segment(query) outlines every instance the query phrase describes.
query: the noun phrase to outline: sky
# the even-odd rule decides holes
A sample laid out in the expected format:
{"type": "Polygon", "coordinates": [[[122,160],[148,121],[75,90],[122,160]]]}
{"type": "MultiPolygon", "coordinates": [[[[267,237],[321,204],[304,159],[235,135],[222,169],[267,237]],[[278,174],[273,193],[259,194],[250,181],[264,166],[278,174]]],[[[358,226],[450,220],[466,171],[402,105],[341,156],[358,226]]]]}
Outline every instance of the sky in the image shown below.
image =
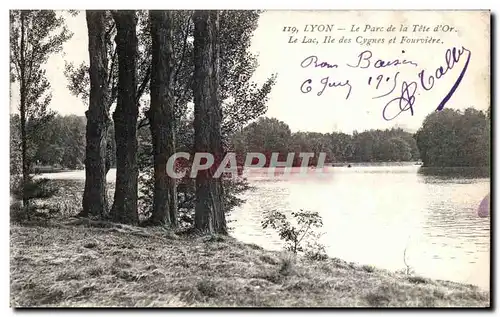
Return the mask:
{"type": "MultiPolygon", "coordinates": [[[[292,131],[339,132],[351,133],[355,131],[399,127],[416,132],[427,115],[433,112],[454,85],[466,65],[465,73],[459,85],[445,106],[460,109],[471,107],[486,111],[490,103],[490,79],[489,14],[480,11],[466,12],[442,12],[431,11],[409,12],[375,11],[267,11],[262,14],[252,40],[251,51],[257,54],[259,65],[252,79],[261,84],[272,74],[277,74],[277,82],[270,95],[266,116],[274,117],[287,123],[292,131]],[[416,83],[415,100],[413,104],[413,115],[407,110],[389,122],[383,118],[384,107],[392,100],[401,96],[402,82],[416,83]],[[455,65],[440,78],[435,80],[433,89],[424,90],[417,73],[423,70],[427,80],[441,66],[446,69],[446,50],[466,48],[455,65]],[[404,35],[408,39],[440,38],[440,43],[430,44],[399,43],[404,35]],[[432,30],[439,25],[446,25],[455,29],[445,32],[432,30]],[[296,27],[297,33],[284,32],[285,27],[296,27]],[[376,68],[379,59],[389,66],[376,68]],[[409,27],[408,32],[399,32],[402,24],[409,27]],[[348,66],[365,66],[371,53],[370,66],[366,68],[348,66]],[[328,37],[336,39],[334,43],[322,43],[328,37]],[[388,44],[392,37],[396,37],[396,44],[388,44]],[[333,86],[323,89],[326,80],[333,86]],[[416,29],[412,32],[415,24],[424,26],[416,29]],[[312,89],[304,94],[308,85],[312,89]],[[392,24],[394,31],[387,30],[392,24]],[[343,38],[352,42],[338,41],[343,38]],[[465,63],[470,54],[469,64],[465,63]],[[401,64],[403,60],[412,62],[401,64]]],[[[66,20],[67,25],[74,35],[64,46],[62,53],[51,57],[46,65],[47,75],[52,87],[52,102],[50,107],[63,115],[70,114],[84,115],[87,105],[69,92],[64,74],[65,61],[75,63],[88,62],[88,42],[85,15],[81,13],[75,17],[68,16],[66,20]]],[[[396,113],[399,108],[397,101],[388,104],[386,117],[396,113]]],[[[16,108],[19,100],[14,84],[11,100],[11,109],[16,108]]]]}

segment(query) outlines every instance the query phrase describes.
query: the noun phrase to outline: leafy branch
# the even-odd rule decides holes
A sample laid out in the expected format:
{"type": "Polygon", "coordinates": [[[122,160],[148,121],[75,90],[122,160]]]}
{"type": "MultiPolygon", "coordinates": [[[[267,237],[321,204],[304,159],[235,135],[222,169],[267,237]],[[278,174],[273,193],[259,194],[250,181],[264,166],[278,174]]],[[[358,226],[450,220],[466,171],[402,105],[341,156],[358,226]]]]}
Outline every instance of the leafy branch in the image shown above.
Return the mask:
{"type": "Polygon", "coordinates": [[[277,231],[280,237],[280,239],[285,241],[285,248],[295,254],[306,251],[302,243],[307,240],[316,240],[320,237],[311,229],[323,227],[322,219],[318,212],[305,211],[301,210],[298,212],[292,212],[291,214],[296,224],[295,226],[290,222],[285,214],[274,209],[266,214],[262,223],[262,228],[265,229],[269,227],[277,231]]]}

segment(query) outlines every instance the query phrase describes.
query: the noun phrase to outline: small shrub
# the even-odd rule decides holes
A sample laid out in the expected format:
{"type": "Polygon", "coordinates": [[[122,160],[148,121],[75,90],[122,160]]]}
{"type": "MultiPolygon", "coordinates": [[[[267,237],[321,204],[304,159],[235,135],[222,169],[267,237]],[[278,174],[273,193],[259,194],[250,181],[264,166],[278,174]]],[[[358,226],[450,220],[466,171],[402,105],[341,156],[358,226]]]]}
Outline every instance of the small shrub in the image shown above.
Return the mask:
{"type": "Polygon", "coordinates": [[[306,247],[305,256],[309,259],[315,261],[323,261],[327,259],[328,259],[328,255],[326,254],[326,250],[324,245],[321,244],[316,241],[312,242],[308,242],[306,247]]]}
{"type": "Polygon", "coordinates": [[[306,251],[304,247],[303,242],[312,240],[315,244],[320,245],[317,241],[319,239],[319,235],[312,230],[323,226],[322,219],[318,212],[305,211],[301,210],[298,212],[292,212],[291,214],[296,224],[295,226],[290,222],[284,213],[275,210],[265,214],[265,218],[262,222],[262,228],[265,229],[269,227],[277,231],[281,239],[285,241],[285,249],[294,253],[295,254],[306,251]]]}
{"type": "Polygon", "coordinates": [[[28,200],[49,198],[53,196],[58,192],[58,188],[51,183],[49,179],[35,179],[31,176],[27,181],[25,186],[23,186],[21,181],[12,191],[12,196],[21,202],[24,197],[28,198],[28,200]]]}

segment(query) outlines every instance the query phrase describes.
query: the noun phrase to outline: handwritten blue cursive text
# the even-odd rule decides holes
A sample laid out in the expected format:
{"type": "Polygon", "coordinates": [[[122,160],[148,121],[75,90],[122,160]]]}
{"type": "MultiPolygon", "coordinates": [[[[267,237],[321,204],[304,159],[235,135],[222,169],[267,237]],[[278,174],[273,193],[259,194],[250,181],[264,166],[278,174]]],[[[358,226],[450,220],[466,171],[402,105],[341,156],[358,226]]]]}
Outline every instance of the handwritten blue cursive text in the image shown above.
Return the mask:
{"type": "MultiPolygon", "coordinates": [[[[358,55],[357,59],[356,64],[352,64],[347,63],[347,66],[354,68],[361,68],[365,69],[371,66],[374,68],[382,68],[386,67],[404,65],[408,64],[416,67],[418,64],[410,60],[402,59],[404,60],[397,59],[385,61],[381,59],[377,59],[374,63],[372,59],[373,55],[370,50],[365,50],[358,55]]],[[[404,53],[406,51],[401,51],[404,53]]]]}
{"type": "Polygon", "coordinates": [[[331,64],[327,62],[320,62],[318,61],[318,57],[313,55],[314,56],[310,56],[304,59],[301,64],[301,67],[306,68],[310,66],[312,66],[316,68],[338,68],[338,65],[336,64],[331,64]]]}
{"type": "MultiPolygon", "coordinates": [[[[349,81],[350,80],[340,81],[335,81],[328,76],[321,79],[320,82],[323,85],[320,91],[317,92],[317,96],[321,96],[325,90],[326,88],[333,87],[333,88],[338,87],[347,87],[348,89],[345,100],[346,99],[348,99],[351,93],[352,87],[349,81]]],[[[302,83],[301,88],[301,92],[304,93],[308,93],[312,90],[311,85],[313,81],[311,80],[313,79],[308,79],[302,83]]]]}
{"type": "MultiPolygon", "coordinates": [[[[404,112],[408,111],[413,115],[416,98],[420,93],[432,90],[439,80],[443,78],[465,58],[463,65],[458,76],[448,92],[439,103],[436,110],[441,111],[459,87],[467,71],[472,54],[470,50],[462,46],[461,48],[453,47],[446,50],[444,56],[444,63],[432,70],[421,68],[416,74],[416,78],[399,81],[400,70],[388,75],[387,70],[382,74],[368,74],[366,84],[379,93],[371,99],[379,99],[390,95],[393,96],[385,105],[382,112],[383,119],[389,121],[394,119],[404,112]]],[[[344,88],[346,100],[350,98],[353,88],[353,84],[349,78],[335,78],[331,75],[322,75],[320,81],[311,77],[302,82],[300,89],[302,93],[307,94],[317,87],[315,92],[317,96],[322,96],[328,88],[344,88]]],[[[398,59],[386,60],[373,58],[373,52],[366,50],[358,55],[354,64],[345,63],[348,67],[356,68],[364,72],[368,69],[389,69],[409,66],[418,67],[416,62],[405,59],[398,59]]],[[[325,68],[335,72],[339,65],[330,62],[322,61],[315,55],[311,55],[302,60],[301,67],[306,68],[321,69],[325,68]]]]}

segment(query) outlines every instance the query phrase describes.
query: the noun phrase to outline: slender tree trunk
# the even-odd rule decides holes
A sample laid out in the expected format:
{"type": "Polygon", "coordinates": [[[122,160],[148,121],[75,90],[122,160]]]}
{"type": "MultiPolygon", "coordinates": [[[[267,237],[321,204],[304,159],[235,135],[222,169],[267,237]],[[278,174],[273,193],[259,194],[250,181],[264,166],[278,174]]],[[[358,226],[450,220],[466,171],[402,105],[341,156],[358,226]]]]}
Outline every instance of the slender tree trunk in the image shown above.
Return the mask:
{"type": "Polygon", "coordinates": [[[151,93],[151,105],[149,113],[154,159],[154,192],[152,220],[153,224],[168,224],[173,227],[177,227],[177,203],[176,180],[166,175],[166,164],[169,157],[175,153],[175,125],[174,102],[172,93],[173,57],[172,43],[173,39],[173,24],[172,13],[168,11],[150,11],[150,15],[152,42],[152,61],[150,89],[151,93]]]}
{"type": "Polygon", "coordinates": [[[210,169],[197,172],[196,181],[195,228],[203,232],[227,234],[225,215],[222,200],[222,186],[221,179],[212,177],[222,159],[223,151],[221,139],[221,122],[222,116],[219,97],[219,17],[217,11],[196,11],[193,18],[195,26],[194,35],[194,84],[193,89],[195,105],[195,117],[194,121],[195,139],[195,152],[211,153],[215,157],[215,162],[210,169]]]}
{"type": "Polygon", "coordinates": [[[23,204],[23,210],[26,216],[29,217],[29,198],[27,194],[27,188],[29,181],[29,168],[30,168],[27,156],[27,145],[26,122],[26,84],[25,53],[25,12],[21,11],[20,17],[21,25],[20,54],[20,71],[21,75],[20,84],[20,124],[21,144],[22,166],[23,204]]]}
{"type": "Polygon", "coordinates": [[[138,42],[136,32],[137,19],[135,11],[113,11],[113,17],[116,23],[117,33],[115,40],[117,45],[119,70],[118,81],[118,95],[117,106],[113,116],[115,127],[116,153],[116,187],[113,206],[111,211],[112,219],[117,222],[138,224],[137,202],[138,198],[138,185],[137,146],[136,128],[138,115],[138,103],[136,99],[137,66],[138,42]]]}
{"type": "Polygon", "coordinates": [[[105,11],[86,11],[86,15],[89,39],[89,48],[90,66],[89,70],[90,80],[90,93],[89,108],[86,113],[87,121],[86,129],[85,186],[82,203],[83,207],[83,212],[79,215],[87,217],[90,215],[98,217],[103,217],[108,211],[106,187],[106,163],[107,133],[109,121],[107,104],[109,96],[108,87],[106,83],[108,62],[107,58],[105,32],[105,11]]]}

